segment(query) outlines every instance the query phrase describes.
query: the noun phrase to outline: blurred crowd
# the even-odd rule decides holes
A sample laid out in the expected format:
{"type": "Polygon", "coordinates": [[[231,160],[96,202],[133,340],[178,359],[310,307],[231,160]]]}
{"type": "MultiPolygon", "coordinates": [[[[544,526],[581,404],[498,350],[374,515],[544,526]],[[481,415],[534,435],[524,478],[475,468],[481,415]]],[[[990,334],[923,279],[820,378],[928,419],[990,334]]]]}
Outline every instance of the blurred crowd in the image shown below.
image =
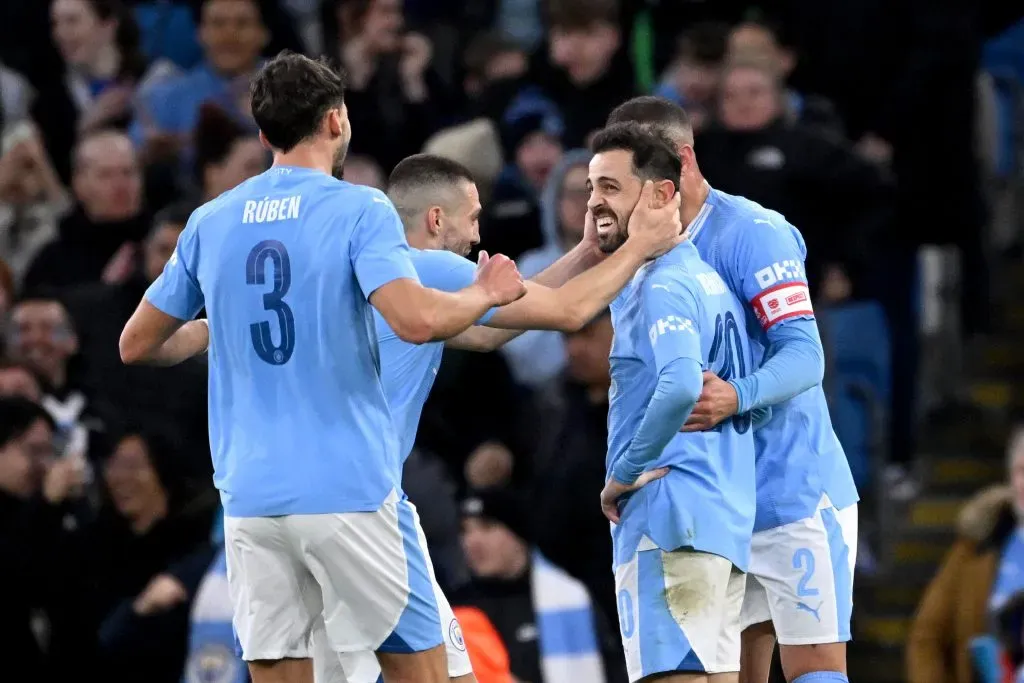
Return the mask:
{"type": "MultiPolygon", "coordinates": [[[[514,257],[527,277],[540,271],[581,239],[586,202],[587,141],[614,106],[638,93],[654,93],[683,104],[694,119],[702,170],[712,185],[782,212],[804,235],[809,253],[806,269],[818,309],[837,319],[831,346],[838,358],[849,345],[869,346],[887,430],[883,445],[863,444],[861,422],[838,428],[861,487],[880,481],[910,489],[919,358],[919,248],[927,244],[954,246],[962,267],[962,335],[987,332],[990,186],[1014,171],[1012,139],[1001,122],[991,59],[1024,86],[1024,42],[1013,3],[907,0],[733,2],[604,0],[42,0],[0,6],[0,456],[0,638],[38,682],[96,674],[106,681],[232,681],[233,653],[196,649],[196,596],[217,571],[219,504],[210,484],[205,358],[172,368],[123,367],[117,337],[146,288],[160,273],[193,209],[269,166],[248,111],[248,81],[265,56],[286,49],[327,57],[344,68],[353,138],[344,179],[385,189],[390,169],[405,156],[426,150],[461,162],[474,171],[484,207],[479,248],[514,257]],[[990,39],[1008,29],[1018,31],[1003,52],[983,52],[990,39]],[[854,332],[838,322],[845,310],[875,322],[854,332]]],[[[571,641],[595,680],[623,680],[607,528],[596,501],[603,484],[611,322],[603,316],[575,334],[527,333],[499,353],[448,352],[422,419],[415,452],[406,468],[407,494],[418,504],[440,582],[461,612],[467,636],[495,644],[476,670],[507,672],[523,683],[560,683],[545,665],[573,628],[549,618],[551,595],[570,596],[586,618],[585,636],[571,641]]],[[[1016,235],[1000,248],[1020,248],[1016,235]]]]}

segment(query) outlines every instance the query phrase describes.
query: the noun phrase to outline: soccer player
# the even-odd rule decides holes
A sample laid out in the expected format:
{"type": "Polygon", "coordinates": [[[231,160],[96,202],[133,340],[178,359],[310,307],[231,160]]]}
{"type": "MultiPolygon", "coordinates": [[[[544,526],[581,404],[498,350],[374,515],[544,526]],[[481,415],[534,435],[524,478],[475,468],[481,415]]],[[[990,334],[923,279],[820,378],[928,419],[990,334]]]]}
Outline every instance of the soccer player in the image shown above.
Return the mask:
{"type": "MultiPolygon", "coordinates": [[[[743,377],[752,365],[741,305],[715,271],[700,259],[695,246],[687,240],[643,269],[613,302],[611,309],[615,334],[610,354],[611,376],[606,487],[601,495],[602,509],[611,521],[618,608],[629,679],[683,682],[735,680],[740,665],[739,622],[755,510],[754,449],[750,415],[735,416],[713,431],[686,434],[679,431],[701,394],[702,370],[709,368],[727,377],[743,377]]],[[[594,216],[602,250],[612,253],[624,243],[625,228],[644,181],[655,180],[655,197],[665,202],[677,186],[682,162],[670,139],[632,124],[607,127],[593,141],[588,183],[592,190],[589,207],[594,216]]]]}
{"type": "Polygon", "coordinates": [[[824,357],[804,272],[805,244],[798,230],[777,213],[746,199],[712,189],[702,177],[694,154],[692,129],[686,111],[665,99],[640,96],[621,105],[611,113],[607,123],[638,122],[668,134],[684,159],[680,184],[683,199],[682,218],[692,242],[741,300],[746,302],[750,341],[760,368],[746,378],[705,375],[702,397],[686,424],[686,430],[710,429],[732,415],[768,405],[774,409],[770,421],[756,432],[757,510],[743,613],[743,682],[764,683],[768,678],[773,648],[777,637],[785,676],[793,683],[846,681],[846,642],[851,638],[852,587],[857,537],[857,493],[844,452],[834,433],[822,387],[824,357]]]}
{"type": "Polygon", "coordinates": [[[474,283],[454,294],[426,288],[419,283],[397,213],[384,193],[336,180],[351,136],[340,75],[322,63],[287,52],[268,62],[255,77],[251,90],[252,112],[262,140],[274,153],[273,167],[194,211],[164,271],[149,289],[121,335],[120,348],[124,362],[173,363],[201,351],[208,338],[210,362],[210,437],[215,474],[225,513],[225,547],[235,629],[255,683],[308,682],[313,678],[309,640],[313,622],[322,616],[330,644],[337,651],[375,651],[386,679],[423,683],[448,681],[439,614],[425,551],[413,509],[401,497],[398,441],[379,378],[379,355],[373,330],[372,305],[404,340],[417,343],[454,336],[494,307],[512,302],[526,293],[524,284],[510,260],[496,255],[478,270],[474,283]],[[205,306],[209,324],[191,320],[205,306]]]}
{"type": "MultiPolygon", "coordinates": [[[[654,184],[648,183],[628,226],[628,239],[614,255],[601,255],[593,222],[589,219],[582,243],[527,284],[527,295],[513,304],[489,311],[479,322],[508,329],[490,329],[478,325],[443,343],[411,344],[398,337],[383,316],[375,315],[380,350],[382,383],[400,438],[402,459],[407,458],[413,447],[420,415],[434,382],[445,346],[476,350],[492,350],[526,329],[578,330],[606,307],[643,264],[682,242],[677,196],[661,202],[659,208],[651,208],[654,184]]],[[[457,162],[422,153],[407,158],[394,167],[388,182],[388,193],[401,216],[417,273],[422,285],[455,292],[472,282],[475,265],[464,256],[479,239],[478,215],[482,212],[478,193],[469,170],[457,162]]],[[[317,655],[326,665],[316,664],[317,683],[364,683],[375,683],[378,670],[371,656],[341,653],[337,667],[329,652],[322,651],[318,637],[317,655]]],[[[442,614],[450,678],[461,683],[475,681],[458,624],[444,595],[438,590],[436,599],[442,614]]]]}

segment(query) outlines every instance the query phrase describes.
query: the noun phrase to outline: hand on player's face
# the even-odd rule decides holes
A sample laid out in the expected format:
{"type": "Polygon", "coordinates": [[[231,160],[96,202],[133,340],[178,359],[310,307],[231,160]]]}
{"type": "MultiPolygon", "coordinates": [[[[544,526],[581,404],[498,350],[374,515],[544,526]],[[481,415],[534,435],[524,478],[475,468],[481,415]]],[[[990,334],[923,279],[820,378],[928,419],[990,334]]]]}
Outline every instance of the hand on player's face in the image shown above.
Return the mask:
{"type": "Polygon", "coordinates": [[[478,260],[478,266],[475,279],[477,284],[484,288],[491,300],[493,306],[501,306],[509,304],[517,300],[526,294],[527,289],[514,262],[500,253],[490,258],[486,251],[481,251],[478,260]]]}
{"type": "Polygon", "coordinates": [[[683,241],[683,229],[679,213],[681,195],[677,191],[666,203],[658,200],[655,183],[649,180],[644,183],[638,202],[629,219],[628,226],[628,241],[640,243],[649,258],[655,258],[667,252],[683,241]]]}
{"type": "Polygon", "coordinates": [[[701,395],[697,403],[683,427],[680,431],[687,432],[704,431],[710,429],[729,417],[736,414],[738,407],[738,397],[734,387],[711,372],[705,371],[703,375],[703,387],[701,395]]]}
{"type": "Polygon", "coordinates": [[[601,494],[600,498],[602,511],[611,522],[618,524],[620,519],[618,507],[618,501],[623,495],[637,490],[649,482],[662,478],[669,472],[669,468],[664,467],[642,473],[632,485],[622,484],[613,478],[609,479],[601,494]]]}

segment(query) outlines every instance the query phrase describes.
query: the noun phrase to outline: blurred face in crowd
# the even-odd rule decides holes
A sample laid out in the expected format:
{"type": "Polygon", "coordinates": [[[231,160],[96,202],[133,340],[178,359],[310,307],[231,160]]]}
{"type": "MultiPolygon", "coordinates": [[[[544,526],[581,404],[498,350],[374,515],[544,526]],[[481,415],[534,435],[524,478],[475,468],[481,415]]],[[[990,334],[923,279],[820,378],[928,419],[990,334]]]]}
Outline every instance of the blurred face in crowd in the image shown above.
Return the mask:
{"type": "Polygon", "coordinates": [[[688,105],[710,105],[718,88],[721,72],[720,64],[701,63],[687,59],[683,59],[678,63],[674,78],[676,87],[685,99],[688,105]]]}
{"type": "Polygon", "coordinates": [[[75,196],[88,218],[96,222],[110,222],[127,220],[136,216],[142,209],[142,175],[137,156],[130,140],[120,133],[102,133],[89,138],[82,142],[77,150],[72,184],[75,196]]]}
{"type": "Polygon", "coordinates": [[[24,365],[57,386],[63,381],[67,362],[78,350],[78,343],[68,315],[62,304],[54,300],[25,300],[13,308],[8,334],[8,349],[13,361],[24,365]]]}
{"type": "Polygon", "coordinates": [[[743,57],[763,58],[773,65],[785,77],[791,72],[795,65],[795,60],[791,52],[780,45],[771,31],[765,27],[749,23],[740,25],[733,29],[728,38],[728,53],[730,58],[743,57]]]}
{"type": "Polygon", "coordinates": [[[263,172],[267,166],[267,154],[258,137],[242,137],[234,143],[227,157],[221,163],[210,163],[204,170],[204,186],[206,198],[210,200],[235,187],[246,180],[263,172]]]}
{"type": "Polygon", "coordinates": [[[0,489],[13,496],[23,499],[29,499],[38,492],[47,467],[54,457],[53,434],[49,424],[42,419],[38,419],[21,435],[14,438],[0,448],[0,489]]]}
{"type": "Polygon", "coordinates": [[[404,26],[404,20],[402,0],[371,0],[364,14],[360,17],[347,17],[344,2],[339,9],[339,15],[342,21],[354,27],[360,38],[364,40],[369,51],[378,54],[394,52],[400,49],[402,43],[401,39],[404,26]]]}
{"type": "Polygon", "coordinates": [[[605,253],[611,253],[618,249],[628,238],[628,221],[638,201],[642,187],[641,181],[633,172],[632,152],[625,150],[610,150],[595,155],[590,163],[587,183],[591,193],[588,205],[593,215],[597,230],[600,249],[605,253]]]}
{"type": "Polygon", "coordinates": [[[527,550],[525,544],[503,524],[483,517],[468,517],[463,520],[461,540],[469,569],[474,576],[485,578],[511,577],[522,571],[525,565],[527,550]]]}
{"type": "Polygon", "coordinates": [[[36,402],[40,400],[42,392],[38,382],[28,369],[15,365],[0,368],[0,397],[20,397],[36,402]]]}
{"type": "Polygon", "coordinates": [[[166,492],[155,469],[153,468],[145,442],[137,436],[128,436],[120,441],[116,448],[104,464],[103,471],[104,479],[114,505],[120,515],[130,520],[134,520],[145,517],[151,519],[156,511],[165,511],[167,502],[166,492]]]}
{"type": "Polygon", "coordinates": [[[610,315],[602,315],[577,332],[567,335],[566,340],[566,351],[570,376],[578,383],[603,390],[607,389],[610,379],[609,355],[613,333],[610,315]]]}
{"type": "Polygon", "coordinates": [[[549,50],[552,63],[563,68],[572,82],[579,86],[587,85],[599,79],[606,72],[621,42],[621,35],[618,27],[608,23],[597,21],[585,27],[551,27],[549,39],[549,50]]]}
{"type": "Polygon", "coordinates": [[[586,220],[587,204],[590,193],[586,184],[588,172],[588,167],[582,164],[571,167],[564,176],[559,199],[559,226],[567,247],[576,246],[582,239],[586,220]]]}
{"type": "Polygon", "coordinates": [[[728,70],[723,80],[719,112],[721,122],[727,129],[735,131],[754,131],[764,129],[781,114],[780,92],[777,80],[768,70],[746,66],[740,66],[728,70]]]}
{"type": "Polygon", "coordinates": [[[473,246],[480,242],[479,227],[479,217],[482,209],[479,194],[475,183],[464,181],[458,185],[455,194],[456,199],[446,208],[441,208],[438,214],[441,228],[440,235],[443,249],[465,256],[469,254],[473,246]]]}
{"type": "Polygon", "coordinates": [[[91,4],[85,0],[55,0],[51,6],[51,22],[53,39],[66,64],[74,68],[86,68],[95,62],[105,50],[109,50],[114,45],[117,26],[117,21],[113,19],[102,20],[95,12],[91,4]]]}
{"type": "Polygon", "coordinates": [[[344,179],[348,182],[358,185],[373,187],[381,190],[385,189],[386,182],[381,168],[372,158],[361,155],[351,155],[344,163],[344,179]]]}
{"type": "Polygon", "coordinates": [[[254,70],[260,54],[270,38],[264,26],[256,0],[206,0],[202,7],[199,35],[207,60],[214,69],[224,74],[235,75],[254,70]]]}
{"type": "Polygon", "coordinates": [[[152,232],[145,243],[144,254],[144,271],[148,282],[153,283],[161,273],[174,251],[179,237],[185,226],[181,224],[167,222],[157,226],[152,232]]]}
{"type": "Polygon", "coordinates": [[[545,133],[539,131],[530,134],[522,141],[516,150],[516,164],[527,180],[538,192],[542,190],[552,169],[558,164],[562,154],[562,145],[557,139],[545,133]]]}
{"type": "Polygon", "coordinates": [[[1024,427],[1018,427],[1011,438],[1008,451],[1010,482],[1013,493],[1015,508],[1019,516],[1024,516],[1024,427]]]}

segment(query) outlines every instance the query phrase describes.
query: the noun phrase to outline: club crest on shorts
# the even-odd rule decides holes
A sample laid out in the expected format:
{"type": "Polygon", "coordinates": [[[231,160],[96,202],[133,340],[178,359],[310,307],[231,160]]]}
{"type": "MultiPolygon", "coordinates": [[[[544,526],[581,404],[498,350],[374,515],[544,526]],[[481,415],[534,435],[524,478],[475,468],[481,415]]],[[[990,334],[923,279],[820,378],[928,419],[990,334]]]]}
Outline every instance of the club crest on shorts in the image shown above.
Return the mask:
{"type": "Polygon", "coordinates": [[[240,663],[228,647],[218,644],[209,644],[204,646],[190,657],[186,670],[186,683],[229,683],[237,679],[240,663]]]}
{"type": "Polygon", "coordinates": [[[450,623],[448,631],[450,641],[455,648],[464,652],[466,648],[460,624],[456,618],[453,618],[450,623]]]}

